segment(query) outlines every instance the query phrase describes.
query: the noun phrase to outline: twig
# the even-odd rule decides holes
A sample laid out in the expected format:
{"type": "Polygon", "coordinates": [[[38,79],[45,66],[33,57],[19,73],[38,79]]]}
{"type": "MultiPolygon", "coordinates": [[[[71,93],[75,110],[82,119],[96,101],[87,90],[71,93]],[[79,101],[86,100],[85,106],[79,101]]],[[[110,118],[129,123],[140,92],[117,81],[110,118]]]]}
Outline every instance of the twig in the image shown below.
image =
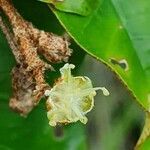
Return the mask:
{"type": "Polygon", "coordinates": [[[50,62],[56,63],[62,61],[66,61],[71,54],[71,50],[68,48],[69,42],[63,37],[55,35],[51,33],[39,30],[30,23],[22,18],[22,17],[8,0],[0,0],[0,7],[8,18],[12,28],[13,33],[10,33],[9,29],[6,27],[1,18],[0,26],[5,35],[8,42],[18,63],[16,67],[12,71],[12,76],[13,96],[10,101],[10,107],[20,113],[21,115],[26,116],[33,108],[33,107],[37,105],[42,97],[46,89],[50,89],[49,85],[45,82],[44,77],[44,73],[46,69],[51,69],[51,66],[39,58],[38,53],[42,54],[46,59],[50,62]]]}

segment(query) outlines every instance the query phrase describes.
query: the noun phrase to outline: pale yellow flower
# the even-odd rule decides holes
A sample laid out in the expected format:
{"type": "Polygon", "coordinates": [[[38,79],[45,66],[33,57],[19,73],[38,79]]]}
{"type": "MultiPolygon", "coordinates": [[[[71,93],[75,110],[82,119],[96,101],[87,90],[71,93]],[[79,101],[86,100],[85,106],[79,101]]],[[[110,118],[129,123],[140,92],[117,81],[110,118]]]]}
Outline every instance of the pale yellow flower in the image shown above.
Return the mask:
{"type": "Polygon", "coordinates": [[[91,81],[88,77],[82,76],[73,77],[71,74],[71,69],[73,69],[76,67],[72,64],[68,64],[67,62],[60,70],[61,74],[61,78],[57,81],[54,87],[50,90],[45,91],[45,95],[48,96],[47,105],[48,110],[47,114],[49,121],[50,126],[55,126],[59,123],[67,124],[68,123],[75,122],[79,120],[86,125],[87,121],[87,117],[85,115],[93,108],[94,104],[94,97],[96,94],[96,90],[102,89],[104,95],[109,95],[109,92],[103,87],[93,88],[91,81]]]}

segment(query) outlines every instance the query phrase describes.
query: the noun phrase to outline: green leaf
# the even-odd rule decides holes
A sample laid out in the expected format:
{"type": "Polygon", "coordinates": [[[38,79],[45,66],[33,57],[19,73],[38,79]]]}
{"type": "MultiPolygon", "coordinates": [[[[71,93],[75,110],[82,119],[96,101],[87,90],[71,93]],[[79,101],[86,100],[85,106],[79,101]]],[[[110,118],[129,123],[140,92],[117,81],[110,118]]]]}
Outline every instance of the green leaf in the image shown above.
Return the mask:
{"type": "Polygon", "coordinates": [[[135,150],[149,150],[150,142],[150,113],[148,112],[147,111],[145,118],[145,124],[143,130],[139,139],[135,148],[135,150]]]}
{"type": "MultiPolygon", "coordinates": [[[[93,5],[89,5],[92,3],[92,0],[87,0],[89,1],[85,0],[38,0],[46,3],[48,3],[52,4],[56,7],[55,8],[61,11],[73,13],[85,16],[89,15],[93,7],[93,5]]],[[[94,2],[96,5],[97,1],[97,0],[94,2]]]]}
{"type": "Polygon", "coordinates": [[[145,139],[144,143],[142,143],[142,145],[140,147],[135,149],[136,150],[149,150],[150,146],[150,137],[147,137],[149,138],[145,139]]]}
{"type": "MultiPolygon", "coordinates": [[[[112,0],[112,1],[121,20],[124,26],[127,31],[132,43],[139,58],[140,62],[145,74],[146,75],[148,79],[147,84],[149,85],[148,88],[150,91],[150,42],[149,44],[150,38],[150,30],[149,25],[150,27],[150,22],[148,18],[150,18],[150,11],[149,7],[150,5],[150,1],[148,0],[143,1],[139,0],[136,1],[136,4],[134,0],[128,0],[124,1],[120,0],[112,0]],[[134,10],[133,8],[132,6],[134,6],[134,10]]],[[[148,113],[147,112],[146,117],[145,124],[140,138],[137,144],[136,149],[139,150],[145,150],[149,149],[149,145],[150,127],[150,114],[148,113]]],[[[150,102],[150,92],[149,90],[148,98],[148,102],[150,102]]],[[[150,110],[150,106],[148,103],[148,110],[150,110]]]]}
{"type": "MultiPolygon", "coordinates": [[[[16,113],[10,110],[8,105],[10,96],[12,95],[11,88],[11,70],[15,64],[15,60],[5,38],[1,31],[0,32],[0,90],[0,150],[21,150],[19,149],[26,150],[40,150],[42,149],[47,150],[51,149],[56,150],[71,150],[69,149],[76,150],[86,150],[85,132],[84,126],[78,123],[69,125],[64,128],[63,135],[60,137],[58,137],[54,134],[56,129],[49,126],[47,117],[46,113],[45,102],[43,99],[38,106],[27,118],[23,118],[16,113]]],[[[44,4],[37,2],[33,0],[25,0],[20,2],[19,0],[12,0],[18,10],[20,11],[24,18],[30,21],[36,26],[41,29],[51,32],[51,31],[55,33],[62,34],[64,33],[64,31],[56,19],[53,15],[49,13],[48,7],[44,4]]],[[[82,51],[74,44],[72,48],[76,47],[77,53],[71,57],[71,61],[76,64],[80,63],[83,58],[84,54],[83,52],[79,54],[78,51],[82,51]],[[74,56],[79,58],[78,62],[74,62],[74,56]]],[[[48,73],[48,76],[52,74],[48,73]]]]}
{"type": "MultiPolygon", "coordinates": [[[[109,66],[119,77],[127,87],[131,91],[133,95],[141,105],[143,107],[148,110],[149,107],[148,96],[150,93],[150,65],[149,58],[150,54],[149,52],[150,44],[149,40],[145,40],[144,43],[139,40],[135,40],[135,38],[130,38],[131,35],[124,25],[124,21],[120,20],[120,19],[113,6],[111,0],[102,0],[104,1],[99,0],[98,4],[95,10],[88,16],[84,17],[71,14],[63,13],[51,8],[61,23],[68,32],[74,39],[85,51],[93,56],[97,59],[109,66]]],[[[130,6],[134,6],[134,10],[129,8],[130,13],[134,13],[137,20],[134,20],[125,24],[131,26],[132,26],[133,32],[137,35],[142,34],[144,38],[149,37],[148,33],[150,32],[150,28],[145,28],[145,23],[142,27],[142,21],[145,21],[149,19],[148,14],[150,14],[147,8],[147,15],[145,10],[141,12],[141,16],[143,16],[143,20],[140,21],[141,25],[140,26],[146,31],[142,32],[141,29],[138,25],[138,14],[136,15],[136,11],[140,8],[145,9],[145,5],[140,5],[140,3],[135,3],[130,6]],[[131,22],[133,22],[136,21],[133,27],[131,22]]],[[[125,18],[131,19],[130,15],[125,18]]],[[[147,4],[148,7],[149,0],[146,0],[147,4]]]]}
{"type": "Polygon", "coordinates": [[[150,50],[150,42],[149,44],[150,38],[150,30],[149,25],[150,27],[150,22],[148,18],[150,18],[150,8],[149,10],[150,1],[148,0],[143,1],[139,0],[136,1],[136,4],[134,0],[128,0],[124,1],[120,0],[112,0],[118,14],[127,32],[135,50],[138,57],[141,65],[143,69],[148,82],[147,81],[149,93],[147,97],[147,99],[148,99],[150,92],[150,50]],[[133,8],[132,6],[134,6],[134,10],[133,8]]]}

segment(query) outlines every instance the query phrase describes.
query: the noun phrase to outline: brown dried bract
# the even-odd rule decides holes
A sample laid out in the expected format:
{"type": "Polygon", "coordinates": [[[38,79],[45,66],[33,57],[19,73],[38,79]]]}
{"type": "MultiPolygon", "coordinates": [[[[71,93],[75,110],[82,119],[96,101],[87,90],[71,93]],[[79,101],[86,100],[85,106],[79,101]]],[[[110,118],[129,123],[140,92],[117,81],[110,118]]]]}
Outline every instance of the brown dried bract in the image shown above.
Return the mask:
{"type": "Polygon", "coordinates": [[[52,67],[39,58],[38,53],[42,54],[49,62],[58,63],[56,62],[66,61],[71,54],[71,50],[68,48],[69,42],[63,37],[55,35],[51,33],[39,30],[30,23],[24,20],[21,16],[13,6],[8,0],[0,0],[0,7],[5,14],[8,18],[12,28],[13,33],[12,34],[0,17],[0,26],[6,37],[9,43],[17,62],[17,66],[12,70],[12,78],[13,96],[10,100],[10,107],[14,110],[18,112],[22,115],[25,116],[32,110],[34,106],[38,104],[43,95],[45,90],[50,88],[48,84],[44,81],[44,71],[52,67]]]}

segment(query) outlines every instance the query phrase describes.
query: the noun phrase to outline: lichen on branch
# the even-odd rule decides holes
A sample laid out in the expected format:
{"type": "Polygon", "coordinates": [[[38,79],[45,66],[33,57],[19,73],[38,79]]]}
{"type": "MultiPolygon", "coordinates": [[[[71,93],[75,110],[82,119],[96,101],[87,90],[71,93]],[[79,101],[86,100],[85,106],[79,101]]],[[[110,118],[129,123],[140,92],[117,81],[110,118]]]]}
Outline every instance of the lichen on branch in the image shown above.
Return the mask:
{"type": "Polygon", "coordinates": [[[11,108],[19,113],[24,116],[28,115],[29,112],[38,104],[40,100],[43,96],[46,89],[50,89],[50,86],[45,82],[44,77],[44,73],[46,69],[52,69],[51,65],[47,63],[40,59],[39,54],[43,55],[49,62],[57,63],[62,61],[66,61],[71,54],[71,50],[69,48],[69,43],[67,39],[62,36],[58,36],[52,33],[47,32],[40,30],[36,28],[29,22],[23,19],[23,18],[17,11],[9,0],[0,0],[0,9],[7,17],[11,26],[11,31],[3,20],[0,16],[0,26],[7,39],[10,46],[15,57],[17,64],[12,71],[12,81],[13,95],[9,103],[11,108]]]}

